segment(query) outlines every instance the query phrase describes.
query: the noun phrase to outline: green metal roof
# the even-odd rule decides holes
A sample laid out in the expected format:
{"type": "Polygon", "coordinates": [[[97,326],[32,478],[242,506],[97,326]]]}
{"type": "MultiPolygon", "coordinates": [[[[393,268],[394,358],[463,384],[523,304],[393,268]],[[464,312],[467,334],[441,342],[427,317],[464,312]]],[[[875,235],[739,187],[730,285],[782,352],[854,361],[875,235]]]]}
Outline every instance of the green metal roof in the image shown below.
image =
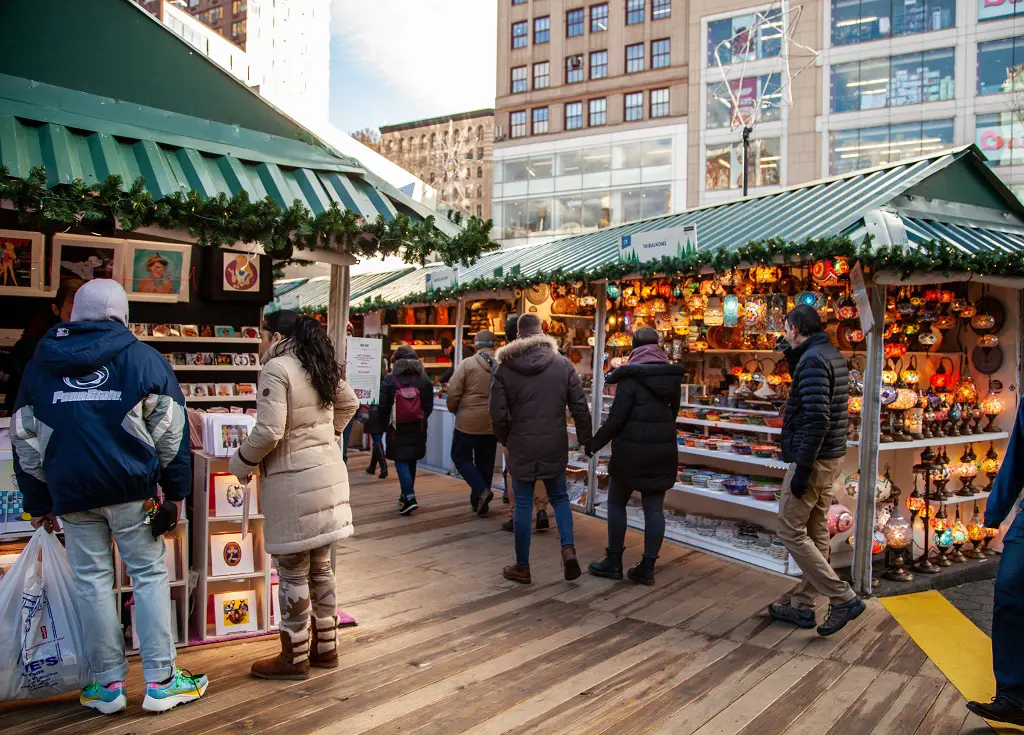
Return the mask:
{"type": "MultiPolygon", "coordinates": [[[[50,187],[80,178],[91,184],[117,173],[128,183],[145,176],[147,188],[156,199],[194,189],[208,198],[221,193],[231,196],[245,189],[254,201],[268,196],[282,208],[298,199],[316,214],[335,203],[371,220],[380,215],[391,220],[398,211],[417,220],[434,213],[361,167],[357,161],[302,142],[232,126],[8,76],[0,75],[0,162],[13,176],[26,177],[32,168],[45,164],[50,187]]],[[[435,220],[439,230],[453,236],[460,230],[442,216],[435,220]]]]}
{"type": "Polygon", "coordinates": [[[426,274],[444,268],[444,265],[433,264],[415,269],[388,283],[371,291],[363,293],[361,297],[352,299],[351,303],[354,308],[369,302],[375,301],[378,297],[387,302],[398,301],[410,295],[425,293],[426,289],[426,274]]]}
{"type": "MultiPolygon", "coordinates": [[[[292,279],[275,283],[275,300],[266,307],[270,312],[282,309],[314,309],[326,307],[329,301],[330,283],[330,276],[320,276],[306,279],[292,279]]],[[[414,268],[410,266],[402,269],[377,273],[364,273],[351,276],[350,283],[350,301],[353,305],[362,300],[365,295],[409,273],[414,268]]]]}
{"type": "Polygon", "coordinates": [[[902,218],[911,242],[918,243],[933,241],[944,241],[967,253],[998,252],[1011,254],[1024,252],[1024,233],[1007,231],[992,228],[950,223],[904,216],[902,218]]]}

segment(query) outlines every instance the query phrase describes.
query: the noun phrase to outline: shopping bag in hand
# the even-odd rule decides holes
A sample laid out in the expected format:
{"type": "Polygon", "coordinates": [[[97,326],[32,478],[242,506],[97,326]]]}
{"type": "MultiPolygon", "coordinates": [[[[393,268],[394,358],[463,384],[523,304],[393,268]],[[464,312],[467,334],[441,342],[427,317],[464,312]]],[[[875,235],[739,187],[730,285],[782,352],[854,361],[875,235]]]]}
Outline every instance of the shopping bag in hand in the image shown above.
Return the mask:
{"type": "Polygon", "coordinates": [[[85,655],[81,625],[74,603],[72,571],[64,549],[55,536],[39,528],[0,583],[0,701],[47,697],[81,689],[91,678],[85,655]]]}

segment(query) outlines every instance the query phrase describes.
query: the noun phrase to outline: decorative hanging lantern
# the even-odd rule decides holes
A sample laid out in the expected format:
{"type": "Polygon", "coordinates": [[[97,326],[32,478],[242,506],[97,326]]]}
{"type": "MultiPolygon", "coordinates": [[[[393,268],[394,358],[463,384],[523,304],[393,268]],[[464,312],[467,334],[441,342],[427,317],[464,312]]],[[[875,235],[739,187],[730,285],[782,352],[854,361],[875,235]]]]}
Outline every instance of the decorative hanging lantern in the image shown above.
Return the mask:
{"type": "Polygon", "coordinates": [[[844,506],[834,501],[827,513],[827,525],[830,538],[847,531],[852,527],[854,519],[852,513],[844,506]]]}
{"type": "Polygon", "coordinates": [[[765,332],[767,325],[767,298],[760,296],[751,296],[746,299],[744,311],[744,330],[751,333],[765,332]]]}
{"type": "Polygon", "coordinates": [[[968,303],[964,308],[960,310],[959,315],[961,319],[973,319],[978,313],[978,309],[976,305],[968,303]]]}
{"type": "Polygon", "coordinates": [[[995,420],[1003,410],[1003,404],[1000,398],[992,392],[980,402],[979,406],[988,420],[988,424],[982,429],[986,432],[993,432],[999,430],[994,425],[995,420]]]}
{"type": "Polygon", "coordinates": [[[911,359],[908,367],[900,372],[900,379],[909,386],[914,387],[920,380],[920,374],[917,367],[917,361],[916,356],[910,358],[911,359]]]}
{"type": "Polygon", "coordinates": [[[724,325],[724,306],[721,298],[716,296],[708,298],[704,313],[704,322],[707,327],[716,327],[724,325]]]}
{"type": "Polygon", "coordinates": [[[834,286],[838,284],[841,278],[847,275],[850,270],[850,265],[847,258],[839,256],[834,258],[818,261],[811,264],[810,271],[812,277],[816,283],[822,286],[834,286]]]}
{"type": "Polygon", "coordinates": [[[934,324],[934,326],[940,330],[945,331],[953,328],[956,324],[956,318],[950,315],[939,315],[934,324]]]}
{"type": "Polygon", "coordinates": [[[941,391],[948,387],[950,380],[950,375],[945,371],[944,360],[942,360],[929,380],[931,387],[938,391],[941,391]]]}
{"type": "Polygon", "coordinates": [[[804,291],[797,294],[795,301],[796,305],[800,305],[809,306],[817,310],[823,305],[825,300],[823,294],[816,292],[808,291],[804,291]]]}
{"type": "Polygon", "coordinates": [[[724,302],[723,311],[724,309],[723,325],[727,327],[737,327],[739,320],[739,299],[737,295],[733,294],[727,294],[724,298],[724,302]]]}
{"type": "Polygon", "coordinates": [[[929,303],[933,303],[938,304],[941,298],[941,294],[940,289],[936,288],[931,288],[924,291],[923,296],[924,301],[929,303]]]}
{"type": "Polygon", "coordinates": [[[979,313],[971,318],[970,323],[971,327],[977,332],[985,332],[994,328],[996,323],[995,317],[989,314],[979,313]]]}
{"type": "Polygon", "coordinates": [[[772,266],[759,266],[754,269],[754,279],[757,284],[774,284],[778,282],[781,273],[779,268],[772,266]]]}
{"type": "Polygon", "coordinates": [[[884,356],[887,358],[900,358],[904,356],[908,349],[908,347],[905,341],[887,341],[884,346],[884,356]]]}
{"type": "Polygon", "coordinates": [[[851,295],[847,294],[840,298],[836,306],[836,314],[839,319],[843,321],[852,321],[858,319],[859,313],[855,302],[851,295]]]}
{"type": "Polygon", "coordinates": [[[916,486],[916,476],[915,479],[915,488],[911,495],[908,496],[905,505],[912,515],[912,517],[916,517],[925,507],[925,501],[924,497],[920,495],[918,488],[916,486]]]}
{"type": "Polygon", "coordinates": [[[617,300],[621,297],[622,293],[620,286],[617,284],[609,282],[606,286],[606,293],[608,297],[613,300],[617,300]]]}
{"type": "Polygon", "coordinates": [[[899,374],[894,365],[888,363],[881,374],[881,380],[883,385],[893,385],[897,382],[899,374]]]}
{"type": "Polygon", "coordinates": [[[987,334],[980,337],[977,342],[978,347],[989,349],[997,347],[1000,345],[999,337],[993,334],[987,334]]]}
{"type": "Polygon", "coordinates": [[[979,395],[977,386],[974,381],[969,375],[965,375],[956,386],[955,396],[957,401],[963,404],[974,404],[977,400],[979,395]]]}

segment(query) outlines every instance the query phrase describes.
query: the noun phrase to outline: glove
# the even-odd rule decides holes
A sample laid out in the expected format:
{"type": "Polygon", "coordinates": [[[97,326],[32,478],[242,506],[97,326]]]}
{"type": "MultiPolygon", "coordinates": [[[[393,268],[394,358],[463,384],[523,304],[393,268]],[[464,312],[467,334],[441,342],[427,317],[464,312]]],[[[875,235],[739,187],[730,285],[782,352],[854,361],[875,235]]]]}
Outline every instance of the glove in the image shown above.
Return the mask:
{"type": "Polygon", "coordinates": [[[799,498],[805,494],[808,488],[812,468],[802,465],[797,464],[789,486],[790,491],[794,497],[799,498]]]}
{"type": "Polygon", "coordinates": [[[588,441],[581,445],[584,452],[587,457],[590,458],[594,455],[594,451],[592,447],[592,443],[588,441]]]}

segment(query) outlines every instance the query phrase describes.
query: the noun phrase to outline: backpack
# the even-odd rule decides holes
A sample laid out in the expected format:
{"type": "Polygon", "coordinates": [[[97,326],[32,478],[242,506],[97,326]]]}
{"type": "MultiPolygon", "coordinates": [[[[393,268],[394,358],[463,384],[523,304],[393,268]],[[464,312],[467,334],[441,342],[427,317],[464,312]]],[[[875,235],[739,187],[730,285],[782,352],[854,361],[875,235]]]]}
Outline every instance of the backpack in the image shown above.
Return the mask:
{"type": "Polygon", "coordinates": [[[398,384],[395,396],[395,422],[399,424],[404,423],[423,422],[424,418],[423,407],[420,398],[420,391],[415,384],[404,386],[398,384]]]}

